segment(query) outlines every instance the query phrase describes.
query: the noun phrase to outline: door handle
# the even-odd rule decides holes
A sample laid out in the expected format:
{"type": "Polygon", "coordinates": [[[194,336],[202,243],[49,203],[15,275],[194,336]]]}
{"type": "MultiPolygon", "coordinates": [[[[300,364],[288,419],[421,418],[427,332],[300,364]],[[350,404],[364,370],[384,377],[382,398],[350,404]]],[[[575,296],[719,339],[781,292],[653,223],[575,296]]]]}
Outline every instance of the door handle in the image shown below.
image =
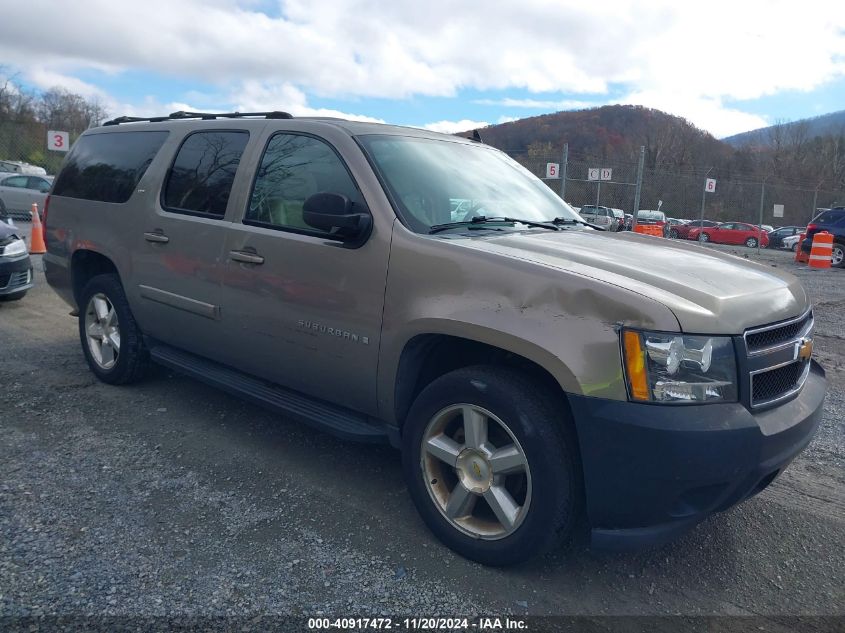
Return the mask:
{"type": "Polygon", "coordinates": [[[170,238],[160,232],[144,232],[144,239],[149,242],[158,243],[168,243],[170,238]]]}
{"type": "Polygon", "coordinates": [[[230,259],[241,262],[246,263],[259,265],[264,263],[264,257],[257,254],[243,251],[233,250],[229,254],[230,259]]]}

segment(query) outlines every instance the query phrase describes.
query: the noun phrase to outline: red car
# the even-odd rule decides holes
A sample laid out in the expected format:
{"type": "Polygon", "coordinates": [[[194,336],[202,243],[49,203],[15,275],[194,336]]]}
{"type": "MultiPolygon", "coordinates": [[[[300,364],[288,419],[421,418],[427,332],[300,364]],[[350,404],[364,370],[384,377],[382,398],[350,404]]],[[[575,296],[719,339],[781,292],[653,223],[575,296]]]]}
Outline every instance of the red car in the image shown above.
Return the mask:
{"type": "Polygon", "coordinates": [[[689,231],[688,239],[723,244],[733,244],[738,245],[743,244],[751,249],[757,247],[759,239],[760,246],[767,247],[769,243],[768,232],[753,225],[736,222],[726,222],[714,227],[693,228],[689,231]]]}
{"type": "Polygon", "coordinates": [[[685,224],[673,225],[670,230],[669,237],[676,239],[693,239],[689,237],[690,231],[696,228],[702,228],[700,227],[710,228],[718,226],[718,222],[707,220],[694,220],[685,224]]]}

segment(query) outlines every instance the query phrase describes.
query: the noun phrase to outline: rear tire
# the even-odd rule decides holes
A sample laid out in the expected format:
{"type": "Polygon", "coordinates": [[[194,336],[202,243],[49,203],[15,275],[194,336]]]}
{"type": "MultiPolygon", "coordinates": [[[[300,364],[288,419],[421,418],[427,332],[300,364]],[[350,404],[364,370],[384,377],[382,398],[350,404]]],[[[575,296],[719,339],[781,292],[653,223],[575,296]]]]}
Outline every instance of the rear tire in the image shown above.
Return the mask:
{"type": "Polygon", "coordinates": [[[102,382],[115,385],[135,382],[141,377],[147,361],[147,355],[140,330],[132,314],[119,278],[116,274],[102,274],[91,278],[83,288],[80,298],[80,308],[78,320],[80,338],[84,354],[91,370],[102,382]]]}
{"type": "Polygon", "coordinates": [[[678,239],[679,235],[677,230],[675,229],[671,229],[669,233],[669,237],[672,239],[678,239]]]}
{"type": "Polygon", "coordinates": [[[583,503],[581,468],[572,422],[565,404],[515,370],[490,366],[474,366],[453,371],[435,380],[422,391],[413,404],[403,430],[403,468],[410,495],[427,526],[446,545],[464,557],[488,565],[507,565],[525,561],[562,543],[574,533],[583,503]],[[503,463],[505,454],[510,461],[503,463]]]}
{"type": "Polygon", "coordinates": [[[706,243],[710,241],[709,235],[705,233],[700,233],[698,239],[699,242],[706,243]]]}
{"type": "Polygon", "coordinates": [[[750,238],[749,238],[745,241],[745,245],[749,248],[756,248],[757,246],[757,239],[752,237],[750,238]]]}
{"type": "Polygon", "coordinates": [[[832,267],[841,268],[845,267],[845,243],[839,242],[834,242],[833,246],[831,264],[832,267]]]}

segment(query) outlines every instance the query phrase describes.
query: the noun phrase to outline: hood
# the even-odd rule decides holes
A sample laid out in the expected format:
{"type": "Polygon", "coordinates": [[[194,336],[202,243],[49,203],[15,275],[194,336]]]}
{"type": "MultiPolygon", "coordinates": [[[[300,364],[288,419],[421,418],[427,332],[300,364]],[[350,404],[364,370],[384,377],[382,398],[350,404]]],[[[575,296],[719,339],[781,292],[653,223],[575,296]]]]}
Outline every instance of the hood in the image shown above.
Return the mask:
{"type": "Polygon", "coordinates": [[[19,228],[15,226],[12,226],[1,220],[0,221],[0,240],[1,240],[10,236],[13,235],[23,238],[23,234],[19,228]]]}
{"type": "Polygon", "coordinates": [[[798,316],[809,308],[809,301],[805,291],[796,277],[778,268],[759,264],[706,247],[627,232],[615,233],[575,229],[557,232],[523,231],[493,237],[483,236],[455,240],[468,247],[536,263],[625,288],[662,303],[674,313],[683,332],[709,334],[741,334],[745,329],[798,316]]]}

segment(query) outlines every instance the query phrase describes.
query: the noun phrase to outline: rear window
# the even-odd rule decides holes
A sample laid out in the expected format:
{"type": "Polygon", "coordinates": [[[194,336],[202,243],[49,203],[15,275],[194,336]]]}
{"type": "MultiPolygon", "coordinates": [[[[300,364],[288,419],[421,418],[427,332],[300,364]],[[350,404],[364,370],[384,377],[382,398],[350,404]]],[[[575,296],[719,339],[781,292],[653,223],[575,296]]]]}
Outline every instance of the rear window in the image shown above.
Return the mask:
{"type": "Polygon", "coordinates": [[[248,131],[209,131],[193,133],[186,138],[179,150],[169,173],[163,196],[163,206],[170,211],[199,215],[224,216],[239,163],[249,139],[248,131]]]}
{"type": "Polygon", "coordinates": [[[143,131],[139,132],[119,132],[95,134],[80,137],[71,151],[64,167],[56,180],[53,195],[103,202],[124,203],[129,199],[150,164],[165,141],[169,133],[165,131],[143,131]]]}
{"type": "Polygon", "coordinates": [[[820,224],[840,224],[845,223],[845,209],[833,209],[822,212],[810,222],[820,224]]]}

